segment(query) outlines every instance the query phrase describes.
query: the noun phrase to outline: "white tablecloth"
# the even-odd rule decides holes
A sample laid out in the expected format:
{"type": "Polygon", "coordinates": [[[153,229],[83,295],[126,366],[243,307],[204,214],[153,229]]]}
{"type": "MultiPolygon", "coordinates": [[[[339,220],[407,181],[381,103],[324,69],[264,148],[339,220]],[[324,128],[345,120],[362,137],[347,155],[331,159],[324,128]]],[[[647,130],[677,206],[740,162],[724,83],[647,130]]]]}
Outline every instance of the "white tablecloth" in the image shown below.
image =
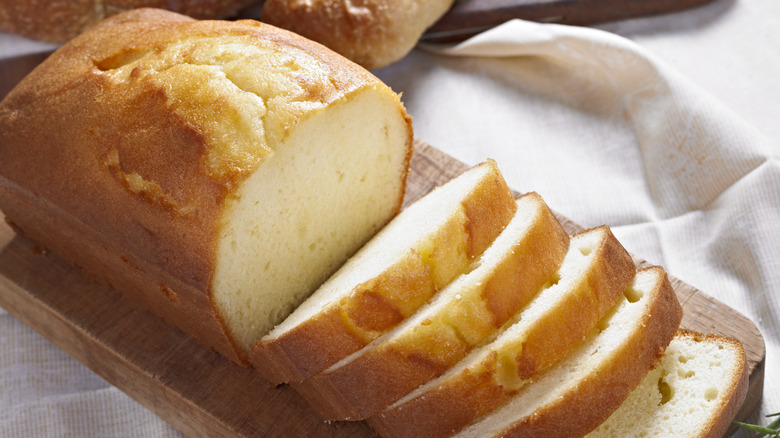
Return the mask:
{"type": "MultiPolygon", "coordinates": [[[[553,208],[585,226],[609,224],[626,248],[749,316],[761,329],[767,348],[764,401],[753,421],[767,422],[757,415],[780,411],[780,171],[780,56],[780,2],[761,0],[717,0],[709,5],[680,13],[602,25],[598,29],[511,22],[451,49],[417,50],[399,62],[376,73],[400,93],[414,120],[416,136],[466,163],[473,164],[494,157],[512,187],[522,191],[538,191],[553,208]]],[[[171,436],[176,431],[0,309],[0,436],[171,436]]],[[[0,34],[0,58],[47,48],[41,45],[0,34]]]]}

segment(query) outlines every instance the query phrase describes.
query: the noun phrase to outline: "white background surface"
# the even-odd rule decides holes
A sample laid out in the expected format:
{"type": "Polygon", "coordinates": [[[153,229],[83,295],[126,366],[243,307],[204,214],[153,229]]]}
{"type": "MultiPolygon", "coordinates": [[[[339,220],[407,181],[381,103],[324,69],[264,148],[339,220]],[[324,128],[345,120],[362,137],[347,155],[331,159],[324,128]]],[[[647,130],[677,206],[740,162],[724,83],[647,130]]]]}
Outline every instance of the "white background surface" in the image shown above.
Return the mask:
{"type": "MultiPolygon", "coordinates": [[[[418,49],[398,63],[376,73],[400,93],[414,120],[416,137],[469,164],[495,158],[511,186],[521,191],[538,191],[553,208],[585,226],[609,224],[626,248],[749,316],[760,327],[767,346],[765,397],[761,413],[780,412],[780,269],[780,125],[780,56],[780,2],[769,0],[717,0],[703,7],[670,15],[619,22],[597,27],[634,42],[667,72],[687,96],[678,107],[696,112],[691,125],[701,130],[686,142],[695,146],[703,131],[716,132],[722,141],[704,147],[699,165],[691,168],[652,167],[672,162],[662,140],[644,144],[643,124],[633,122],[625,94],[606,95],[586,77],[567,73],[567,64],[530,54],[519,59],[440,55],[418,49]],[[727,164],[706,159],[714,154],[740,163],[756,159],[734,178],[720,178],[727,164]],[[708,193],[711,180],[720,189],[708,193]],[[692,190],[690,185],[702,184],[702,191],[692,190]]],[[[40,436],[169,436],[177,432],[0,309],[0,437],[31,433],[40,436]]],[[[0,58],[50,48],[15,37],[0,34],[0,58]]],[[[659,114],[667,123],[689,123],[686,114],[659,114]]],[[[612,57],[608,50],[593,57],[612,57]]]]}

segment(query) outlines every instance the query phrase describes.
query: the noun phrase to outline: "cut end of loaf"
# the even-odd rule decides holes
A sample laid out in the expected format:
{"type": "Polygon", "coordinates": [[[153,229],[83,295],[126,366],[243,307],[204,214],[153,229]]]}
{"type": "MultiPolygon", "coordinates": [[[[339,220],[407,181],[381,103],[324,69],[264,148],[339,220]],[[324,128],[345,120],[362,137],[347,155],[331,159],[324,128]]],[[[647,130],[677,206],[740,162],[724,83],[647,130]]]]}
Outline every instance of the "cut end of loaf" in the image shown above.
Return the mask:
{"type": "Polygon", "coordinates": [[[220,233],[213,296],[223,319],[242,350],[246,350],[283,319],[394,215],[400,205],[408,155],[408,128],[395,96],[373,87],[363,89],[323,111],[312,114],[292,128],[270,157],[243,183],[223,220],[224,226],[220,233]]]}

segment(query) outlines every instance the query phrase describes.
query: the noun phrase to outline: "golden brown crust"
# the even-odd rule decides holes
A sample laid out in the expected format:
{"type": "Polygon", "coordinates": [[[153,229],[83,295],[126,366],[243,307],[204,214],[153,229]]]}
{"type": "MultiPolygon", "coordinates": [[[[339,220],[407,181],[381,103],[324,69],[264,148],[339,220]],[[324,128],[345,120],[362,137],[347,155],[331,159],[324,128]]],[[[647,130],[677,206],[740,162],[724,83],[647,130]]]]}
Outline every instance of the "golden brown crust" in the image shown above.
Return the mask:
{"type": "MultiPolygon", "coordinates": [[[[209,164],[207,134],[183,112],[177,112],[165,88],[153,79],[124,82],[111,75],[146,53],[159,53],[179,41],[217,35],[241,38],[250,44],[278,47],[281,52],[308,53],[328,79],[325,86],[308,88],[310,106],[287,112],[275,120],[273,135],[281,135],[307,113],[321,109],[363,87],[386,87],[370,73],[318,44],[282,30],[251,21],[231,22],[199,21],[163,10],[139,9],[112,17],[59,49],[17,86],[0,105],[0,184],[7,199],[0,199],[4,213],[30,236],[99,275],[158,314],[232,360],[241,362],[245,360],[230,342],[212,305],[208,305],[215,262],[215,248],[223,205],[240,183],[270,152],[262,150],[240,166],[215,167],[209,164]],[[67,237],[69,231],[39,219],[57,217],[83,233],[83,243],[67,237]],[[37,209],[37,215],[24,215],[27,207],[37,209]],[[177,300],[159,299],[159,295],[177,296],[177,300]],[[94,253],[84,251],[84,246],[93,248],[94,253]],[[113,255],[102,260],[100,253],[113,255]]],[[[130,76],[142,73],[140,66],[130,71],[130,76]]],[[[400,209],[402,192],[397,201],[400,209]]]]}
{"type": "Polygon", "coordinates": [[[495,382],[491,373],[467,374],[460,385],[447,385],[438,390],[426,392],[425,398],[415,398],[403,404],[400,409],[393,407],[367,419],[368,424],[384,438],[414,436],[421,438],[447,437],[451,432],[462,428],[512,395],[495,382]]]}
{"type": "Polygon", "coordinates": [[[294,386],[297,390],[305,395],[325,419],[361,419],[373,415],[429,379],[438,376],[466,355],[474,346],[494,333],[531,299],[558,269],[568,249],[569,238],[553,214],[536,193],[526,194],[527,199],[538,211],[528,231],[510,247],[501,260],[479,284],[471,284],[437,312],[431,312],[426,319],[370,349],[361,351],[357,357],[339,368],[326,371],[294,386]]]}
{"type": "Polygon", "coordinates": [[[319,42],[342,54],[369,69],[380,68],[400,59],[413,48],[424,31],[446,12],[452,4],[454,0],[312,0],[308,1],[288,0],[267,0],[263,7],[262,15],[265,22],[290,30],[319,42]]]}
{"type": "Polygon", "coordinates": [[[494,239],[513,216],[516,204],[510,191],[494,162],[489,160],[484,166],[490,166],[490,174],[461,203],[466,215],[455,215],[432,237],[433,251],[425,256],[414,249],[372,280],[356,286],[351,293],[321,311],[318,315],[275,337],[267,337],[256,344],[250,351],[250,361],[264,377],[274,384],[302,380],[324,369],[363,347],[410,315],[456,276],[464,271],[472,259],[484,251],[484,242],[494,239]]]}
{"type": "Polygon", "coordinates": [[[370,424],[385,436],[405,437],[414,430],[414,436],[425,437],[447,436],[450,431],[463,427],[501,404],[516,392],[511,382],[533,377],[573,348],[596,324],[614,303],[634,277],[635,269],[630,257],[608,229],[604,226],[601,231],[607,234],[599,247],[592,250],[602,252],[597,258],[598,264],[588,276],[586,289],[592,289],[596,294],[583,293],[573,294],[562,310],[545,314],[534,325],[518,353],[509,352],[501,357],[497,354],[488,355],[481,362],[479,372],[465,371],[438,387],[405,403],[386,410],[368,420],[370,424]],[[515,362],[511,366],[507,366],[506,360],[515,362]]]}
{"type": "Polygon", "coordinates": [[[158,8],[165,9],[199,19],[210,19],[225,18],[235,13],[241,8],[254,2],[256,0],[187,0],[173,2],[169,0],[109,0],[105,1],[87,0],[0,0],[0,31],[11,33],[33,39],[55,43],[64,43],[73,38],[104,19],[128,10],[138,8],[158,8]]]}
{"type": "MultiPolygon", "coordinates": [[[[494,436],[519,437],[559,437],[564,430],[567,436],[583,436],[607,418],[643,379],[647,371],[657,364],[665,348],[674,336],[682,317],[682,309],[665,273],[661,273],[657,297],[642,318],[643,329],[633,334],[630,342],[623,343],[620,350],[610,356],[618,359],[603,364],[596,373],[574,387],[563,397],[499,433],[494,436]]],[[[473,375],[463,385],[447,386],[437,391],[426,392],[425,398],[417,398],[404,405],[402,409],[395,408],[370,419],[369,423],[384,437],[398,437],[407,436],[411,433],[418,437],[444,437],[471,423],[475,419],[487,413],[512,396],[513,392],[508,392],[486,380],[484,376],[473,375]]],[[[652,267],[647,269],[661,271],[660,267],[652,267]]]]}
{"type": "MultiPolygon", "coordinates": [[[[645,328],[637,334],[635,341],[624,343],[614,356],[617,360],[607,362],[595,373],[571,389],[557,402],[546,406],[494,436],[513,437],[557,437],[564,431],[571,436],[583,436],[594,429],[611,415],[642,380],[647,372],[657,365],[666,347],[673,338],[682,318],[682,310],[675,293],[664,272],[660,296],[653,304],[649,311],[643,315],[645,328]]],[[[656,266],[648,269],[661,269],[656,266]]]]}
{"type": "Polygon", "coordinates": [[[31,194],[0,176],[0,199],[2,203],[2,212],[18,233],[65,257],[70,263],[82,269],[97,281],[120,290],[130,299],[154,311],[171,325],[186,329],[188,335],[203,345],[210,346],[230,360],[236,362],[241,361],[231,341],[227,336],[211,307],[207,296],[199,288],[166,273],[158,266],[128,251],[108,236],[97,233],[89,226],[70,215],[63,212],[55,205],[31,194]]]}
{"type": "Polygon", "coordinates": [[[517,374],[520,379],[529,379],[560,358],[584,338],[616,301],[634,277],[636,268],[630,255],[606,226],[599,227],[606,235],[599,247],[591,250],[600,254],[595,259],[597,263],[587,277],[587,284],[583,290],[572,295],[565,306],[540,318],[523,343],[522,349],[515,358],[517,374]],[[551,345],[550,339],[559,340],[551,345]]]}
{"type": "MultiPolygon", "coordinates": [[[[465,211],[466,219],[465,226],[468,238],[467,254],[470,260],[483,253],[492,243],[496,237],[495,230],[501,230],[515,214],[516,206],[514,202],[510,202],[506,194],[510,190],[505,180],[497,170],[492,175],[490,180],[476,188],[474,195],[464,200],[462,204],[465,211]]],[[[491,166],[496,167],[495,161],[487,160],[491,166]]]]}
{"type": "Polygon", "coordinates": [[[307,320],[276,338],[259,342],[250,350],[250,361],[266,379],[275,384],[291,381],[300,381],[326,368],[351,353],[358,350],[367,344],[375,337],[396,325],[414,310],[409,307],[419,307],[437,291],[428,265],[424,264],[416,251],[411,251],[402,259],[371,281],[357,286],[354,292],[333,305],[326,308],[315,317],[307,320]],[[413,293],[413,300],[402,299],[413,293]],[[407,307],[405,312],[399,306],[407,307]]]}

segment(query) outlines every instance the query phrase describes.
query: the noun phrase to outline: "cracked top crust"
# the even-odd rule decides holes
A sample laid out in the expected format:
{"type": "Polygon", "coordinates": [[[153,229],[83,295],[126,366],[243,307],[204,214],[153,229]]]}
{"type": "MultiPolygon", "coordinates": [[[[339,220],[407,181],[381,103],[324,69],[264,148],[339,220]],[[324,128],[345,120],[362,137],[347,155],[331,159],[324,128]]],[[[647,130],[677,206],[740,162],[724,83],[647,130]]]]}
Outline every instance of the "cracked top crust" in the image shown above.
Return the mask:
{"type": "Polygon", "coordinates": [[[161,92],[169,109],[205,134],[206,152],[204,167],[209,176],[220,179],[238,177],[252,171],[271,150],[268,146],[285,136],[286,131],[305,113],[324,107],[367,82],[377,82],[376,78],[361,69],[342,64],[346,61],[316,44],[250,20],[228,23],[216,21],[196,21],[159,10],[135,10],[106,21],[93,32],[74,41],[59,58],[71,57],[72,68],[97,81],[106,81],[101,87],[128,85],[127,89],[161,92]]]}
{"type": "Polygon", "coordinates": [[[94,102],[93,106],[74,109],[70,117],[110,119],[127,128],[120,140],[114,132],[100,132],[102,124],[97,120],[86,134],[90,137],[104,135],[103,144],[112,146],[96,153],[100,162],[130,190],[177,209],[180,214],[193,210],[195,200],[170,191],[176,181],[165,181],[172,167],[194,169],[222,192],[228,191],[273,153],[273,146],[303,117],[364,86],[385,87],[371,74],[321,46],[280,30],[249,20],[236,22],[198,21],[162,10],[138,9],[106,20],[92,31],[77,38],[54,54],[7,98],[6,106],[22,112],[33,96],[48,95],[49,100],[66,93],[80,93],[80,102],[94,102]],[[126,137],[143,137],[164,119],[172,119],[181,130],[175,137],[196,137],[201,147],[195,168],[174,159],[156,171],[139,159],[145,152],[141,140],[130,146],[126,137]]]}
{"type": "Polygon", "coordinates": [[[203,131],[206,149],[203,162],[204,172],[215,178],[239,177],[253,170],[274,150],[268,145],[277,143],[302,114],[326,106],[341,91],[332,78],[333,70],[320,67],[321,62],[306,56],[303,52],[284,50],[277,44],[266,41],[252,41],[251,35],[232,35],[180,38],[161,44],[151,45],[144,43],[128,48],[95,63],[102,75],[112,84],[158,89],[162,91],[172,112],[203,131]]]}
{"type": "MultiPolygon", "coordinates": [[[[0,141],[6,144],[26,144],[31,156],[46,157],[29,167],[15,166],[0,148],[0,159],[10,180],[24,181],[35,196],[54,200],[85,222],[127,238],[118,243],[139,254],[160,245],[153,235],[171,235],[177,254],[213,254],[214,235],[223,202],[234,195],[237,185],[274,152],[272,145],[300,120],[364,87],[390,89],[361,67],[322,46],[280,29],[253,21],[199,21],[171,12],[153,9],[137,9],[110,18],[62,47],[31,73],[7,96],[0,107],[0,141]],[[119,179],[118,193],[104,195],[107,209],[125,213],[118,217],[90,210],[75,192],[46,183],[53,177],[85,187],[100,187],[119,179]],[[149,230],[123,221],[126,214],[144,223],[159,223],[160,229],[149,230]],[[150,214],[146,206],[149,202],[160,207],[150,214]],[[152,214],[165,218],[162,222],[148,216],[152,214]]],[[[194,256],[178,261],[159,253],[159,260],[150,260],[196,287],[207,286],[213,261],[194,256]]]]}

